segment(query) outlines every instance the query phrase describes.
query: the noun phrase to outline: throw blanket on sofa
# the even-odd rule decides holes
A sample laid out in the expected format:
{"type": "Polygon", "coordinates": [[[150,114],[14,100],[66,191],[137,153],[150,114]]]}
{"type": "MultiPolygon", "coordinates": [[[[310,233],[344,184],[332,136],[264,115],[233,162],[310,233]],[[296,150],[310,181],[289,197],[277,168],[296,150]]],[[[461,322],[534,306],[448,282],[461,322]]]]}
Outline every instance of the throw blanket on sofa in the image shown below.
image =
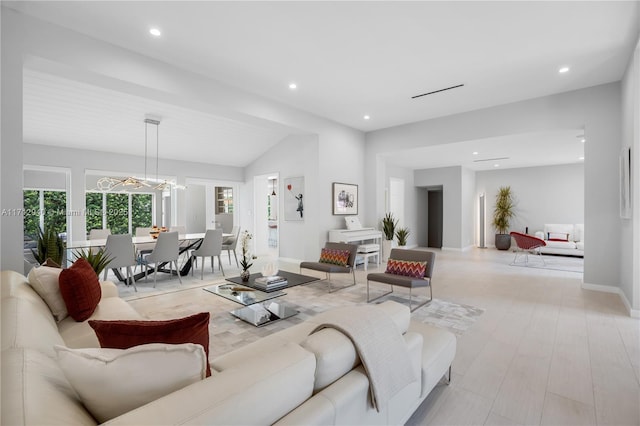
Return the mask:
{"type": "Polygon", "coordinates": [[[404,339],[392,319],[385,313],[373,306],[365,306],[339,308],[319,315],[313,320],[321,323],[310,333],[312,334],[324,328],[333,328],[341,332],[351,340],[357,352],[369,379],[371,396],[374,408],[379,412],[395,394],[417,379],[412,367],[412,363],[404,339]]]}

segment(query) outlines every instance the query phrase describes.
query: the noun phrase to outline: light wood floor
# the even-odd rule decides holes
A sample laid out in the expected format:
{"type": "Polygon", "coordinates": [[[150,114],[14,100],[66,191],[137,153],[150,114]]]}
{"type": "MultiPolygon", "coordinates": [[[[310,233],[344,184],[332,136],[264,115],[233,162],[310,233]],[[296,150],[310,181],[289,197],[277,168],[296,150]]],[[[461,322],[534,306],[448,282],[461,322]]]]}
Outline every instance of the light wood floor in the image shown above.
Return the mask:
{"type": "MultiPolygon", "coordinates": [[[[487,310],[464,335],[458,337],[458,349],[453,365],[453,377],[450,385],[438,385],[407,423],[415,425],[640,425],[640,320],[629,318],[618,295],[581,289],[582,275],[577,273],[508,266],[513,254],[489,249],[473,249],[464,253],[436,250],[437,254],[433,287],[435,297],[482,308],[487,310]]],[[[132,305],[143,314],[170,311],[173,302],[181,308],[203,296],[201,288],[131,301],[132,305]]],[[[366,283],[366,273],[360,268],[356,275],[359,285],[366,283]]],[[[297,271],[297,267],[280,264],[280,268],[297,271]]],[[[339,291],[331,297],[341,297],[339,291]]],[[[369,272],[377,269],[371,264],[369,272]]]]}

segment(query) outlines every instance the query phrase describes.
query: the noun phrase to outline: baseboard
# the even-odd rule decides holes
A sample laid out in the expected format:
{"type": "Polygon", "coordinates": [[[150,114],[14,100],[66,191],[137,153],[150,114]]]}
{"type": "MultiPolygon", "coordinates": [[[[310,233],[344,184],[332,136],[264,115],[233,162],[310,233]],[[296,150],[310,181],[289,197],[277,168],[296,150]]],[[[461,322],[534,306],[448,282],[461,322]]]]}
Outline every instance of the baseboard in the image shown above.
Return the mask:
{"type": "Polygon", "coordinates": [[[640,310],[636,309],[633,309],[625,294],[619,287],[602,285],[596,284],[583,283],[581,287],[587,290],[597,291],[609,293],[613,293],[618,295],[623,303],[630,317],[635,318],[640,318],[640,310]]]}

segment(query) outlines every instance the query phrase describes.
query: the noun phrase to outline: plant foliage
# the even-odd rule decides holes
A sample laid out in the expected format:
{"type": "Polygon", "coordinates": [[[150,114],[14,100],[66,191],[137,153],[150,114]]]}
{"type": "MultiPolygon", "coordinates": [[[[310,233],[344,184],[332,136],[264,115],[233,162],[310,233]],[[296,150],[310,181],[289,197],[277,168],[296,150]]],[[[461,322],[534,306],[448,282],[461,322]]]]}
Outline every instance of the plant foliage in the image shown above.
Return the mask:
{"type": "Polygon", "coordinates": [[[74,252],[75,260],[82,258],[86,260],[91,266],[98,277],[100,274],[107,266],[113,259],[104,249],[101,249],[96,251],[89,249],[90,250],[79,249],[74,252]]]}
{"type": "Polygon", "coordinates": [[[505,187],[500,187],[496,196],[496,201],[493,216],[493,226],[498,234],[507,234],[510,226],[510,221],[515,215],[514,211],[515,207],[515,201],[510,186],[503,186],[505,187]]]}
{"type": "Polygon", "coordinates": [[[241,268],[242,266],[243,271],[248,271],[251,266],[253,265],[252,260],[258,258],[249,254],[249,242],[252,238],[252,233],[251,235],[248,231],[244,231],[241,237],[242,259],[240,262],[241,268]]]}
{"type": "Polygon", "coordinates": [[[51,259],[56,264],[61,265],[65,247],[63,241],[54,228],[46,227],[43,231],[39,226],[37,229],[37,250],[31,249],[36,260],[41,264],[45,263],[47,259],[51,259]]]}
{"type": "Polygon", "coordinates": [[[398,220],[394,218],[392,213],[388,212],[382,220],[383,233],[385,234],[385,240],[393,240],[395,233],[395,229],[398,224],[398,220]]]}
{"type": "Polygon", "coordinates": [[[404,227],[398,229],[395,234],[397,238],[399,247],[400,246],[405,246],[407,243],[408,236],[410,235],[410,231],[408,227],[404,227]]]}

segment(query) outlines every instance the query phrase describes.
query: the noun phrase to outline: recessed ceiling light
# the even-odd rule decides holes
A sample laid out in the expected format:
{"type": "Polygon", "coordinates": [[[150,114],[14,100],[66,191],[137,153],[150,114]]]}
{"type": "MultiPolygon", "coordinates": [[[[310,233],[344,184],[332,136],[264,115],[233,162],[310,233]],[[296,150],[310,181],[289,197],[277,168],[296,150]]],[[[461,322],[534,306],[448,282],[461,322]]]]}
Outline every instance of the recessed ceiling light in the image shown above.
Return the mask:
{"type": "Polygon", "coordinates": [[[157,28],[151,28],[149,31],[150,34],[156,37],[162,36],[161,35],[161,31],[157,28]]]}
{"type": "Polygon", "coordinates": [[[289,84],[289,88],[292,90],[298,89],[297,88],[297,84],[292,82],[292,83],[289,84]]]}
{"type": "Polygon", "coordinates": [[[499,167],[499,164],[494,164],[495,169],[496,168],[499,167]]]}
{"type": "Polygon", "coordinates": [[[584,160],[585,157],[583,156],[581,156],[577,159],[582,160],[584,160]]]}
{"type": "Polygon", "coordinates": [[[562,67],[557,71],[560,73],[565,73],[569,72],[570,68],[566,66],[562,67]]]}
{"type": "Polygon", "coordinates": [[[370,116],[368,115],[364,115],[364,117],[362,117],[366,120],[369,120],[370,118],[370,116]]]}
{"type": "Polygon", "coordinates": [[[475,151],[471,154],[473,155],[477,155],[480,153],[476,151],[475,151]]]}
{"type": "Polygon", "coordinates": [[[575,136],[579,139],[580,142],[585,143],[586,141],[586,137],[585,139],[584,135],[577,135],[579,136],[575,136]]]}

